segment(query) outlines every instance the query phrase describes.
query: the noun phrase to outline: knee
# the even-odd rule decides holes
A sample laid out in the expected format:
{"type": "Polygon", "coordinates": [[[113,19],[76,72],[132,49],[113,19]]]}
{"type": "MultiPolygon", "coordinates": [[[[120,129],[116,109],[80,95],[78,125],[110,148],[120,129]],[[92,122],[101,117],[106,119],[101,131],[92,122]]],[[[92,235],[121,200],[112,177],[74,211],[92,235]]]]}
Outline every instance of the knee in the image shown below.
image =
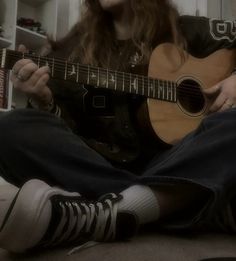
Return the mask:
{"type": "Polygon", "coordinates": [[[14,110],[1,114],[0,119],[0,127],[1,133],[15,131],[19,131],[23,123],[27,123],[28,121],[32,121],[32,115],[30,115],[31,109],[16,109],[18,110],[14,110]]]}
{"type": "Polygon", "coordinates": [[[0,142],[6,144],[7,144],[9,140],[9,145],[16,137],[20,136],[20,135],[22,128],[22,124],[24,121],[23,119],[26,117],[28,109],[22,109],[18,110],[14,110],[0,114],[0,142]]]}
{"type": "Polygon", "coordinates": [[[39,120],[37,119],[43,118],[43,116],[49,117],[46,113],[38,111],[39,110],[29,109],[16,109],[18,110],[14,110],[1,114],[0,117],[0,141],[6,143],[9,139],[11,142],[21,139],[29,134],[32,135],[32,134],[37,132],[39,127],[34,124],[39,120]]]}
{"type": "Polygon", "coordinates": [[[204,119],[203,124],[207,129],[214,127],[227,128],[236,128],[236,108],[232,109],[231,109],[221,112],[213,113],[213,114],[209,116],[204,119]]]}

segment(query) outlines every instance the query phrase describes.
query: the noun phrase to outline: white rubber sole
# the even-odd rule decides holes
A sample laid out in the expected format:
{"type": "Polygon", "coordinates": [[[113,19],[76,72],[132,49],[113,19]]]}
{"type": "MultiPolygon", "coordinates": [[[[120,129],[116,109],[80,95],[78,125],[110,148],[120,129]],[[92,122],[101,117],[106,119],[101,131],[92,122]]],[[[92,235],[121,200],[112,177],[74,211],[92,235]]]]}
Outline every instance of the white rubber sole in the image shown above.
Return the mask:
{"type": "Polygon", "coordinates": [[[13,252],[24,252],[25,250],[35,246],[40,240],[43,236],[48,226],[50,220],[51,214],[51,205],[49,200],[49,197],[58,192],[58,190],[52,188],[45,183],[39,180],[30,180],[21,188],[9,208],[5,218],[4,224],[0,232],[0,247],[13,252]]]}

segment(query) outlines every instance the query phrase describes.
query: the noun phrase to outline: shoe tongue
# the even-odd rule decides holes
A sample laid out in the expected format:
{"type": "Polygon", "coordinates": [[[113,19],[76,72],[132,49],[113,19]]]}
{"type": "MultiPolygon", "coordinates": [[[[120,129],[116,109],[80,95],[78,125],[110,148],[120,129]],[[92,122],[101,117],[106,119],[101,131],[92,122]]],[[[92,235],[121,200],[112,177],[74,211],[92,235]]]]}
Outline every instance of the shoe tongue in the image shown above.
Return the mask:
{"type": "Polygon", "coordinates": [[[119,212],[117,213],[116,228],[116,240],[122,240],[127,239],[132,237],[137,233],[138,227],[138,219],[136,215],[132,212],[119,212]]]}

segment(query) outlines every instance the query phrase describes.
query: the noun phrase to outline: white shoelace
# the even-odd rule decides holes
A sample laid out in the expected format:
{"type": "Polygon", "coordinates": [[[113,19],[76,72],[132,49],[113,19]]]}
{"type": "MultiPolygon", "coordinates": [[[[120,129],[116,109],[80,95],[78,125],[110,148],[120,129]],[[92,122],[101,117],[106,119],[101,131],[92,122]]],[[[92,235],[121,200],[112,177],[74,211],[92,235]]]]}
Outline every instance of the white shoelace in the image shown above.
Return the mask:
{"type": "Polygon", "coordinates": [[[111,241],[115,239],[116,229],[116,221],[118,204],[117,200],[118,196],[112,193],[104,196],[102,200],[95,203],[80,203],[79,200],[69,200],[65,202],[62,199],[59,204],[61,211],[61,216],[59,224],[56,229],[54,234],[50,241],[51,246],[60,244],[64,241],[68,240],[68,242],[72,241],[80,237],[80,233],[86,233],[91,234],[91,240],[93,240],[72,249],[68,254],[72,254],[82,249],[87,248],[93,246],[99,242],[96,241],[111,241]],[[92,235],[91,230],[93,230],[92,235]]]}

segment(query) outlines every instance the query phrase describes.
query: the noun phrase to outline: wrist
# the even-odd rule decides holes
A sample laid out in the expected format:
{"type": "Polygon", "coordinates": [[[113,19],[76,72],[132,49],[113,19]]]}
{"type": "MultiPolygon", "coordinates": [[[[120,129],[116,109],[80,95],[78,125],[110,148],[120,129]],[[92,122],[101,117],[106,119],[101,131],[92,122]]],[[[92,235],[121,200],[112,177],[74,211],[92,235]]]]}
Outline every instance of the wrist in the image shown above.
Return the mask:
{"type": "Polygon", "coordinates": [[[53,97],[53,95],[50,100],[48,101],[50,102],[45,102],[39,101],[31,97],[30,97],[28,101],[29,103],[33,108],[42,110],[46,111],[51,112],[55,106],[54,100],[53,97]]]}

